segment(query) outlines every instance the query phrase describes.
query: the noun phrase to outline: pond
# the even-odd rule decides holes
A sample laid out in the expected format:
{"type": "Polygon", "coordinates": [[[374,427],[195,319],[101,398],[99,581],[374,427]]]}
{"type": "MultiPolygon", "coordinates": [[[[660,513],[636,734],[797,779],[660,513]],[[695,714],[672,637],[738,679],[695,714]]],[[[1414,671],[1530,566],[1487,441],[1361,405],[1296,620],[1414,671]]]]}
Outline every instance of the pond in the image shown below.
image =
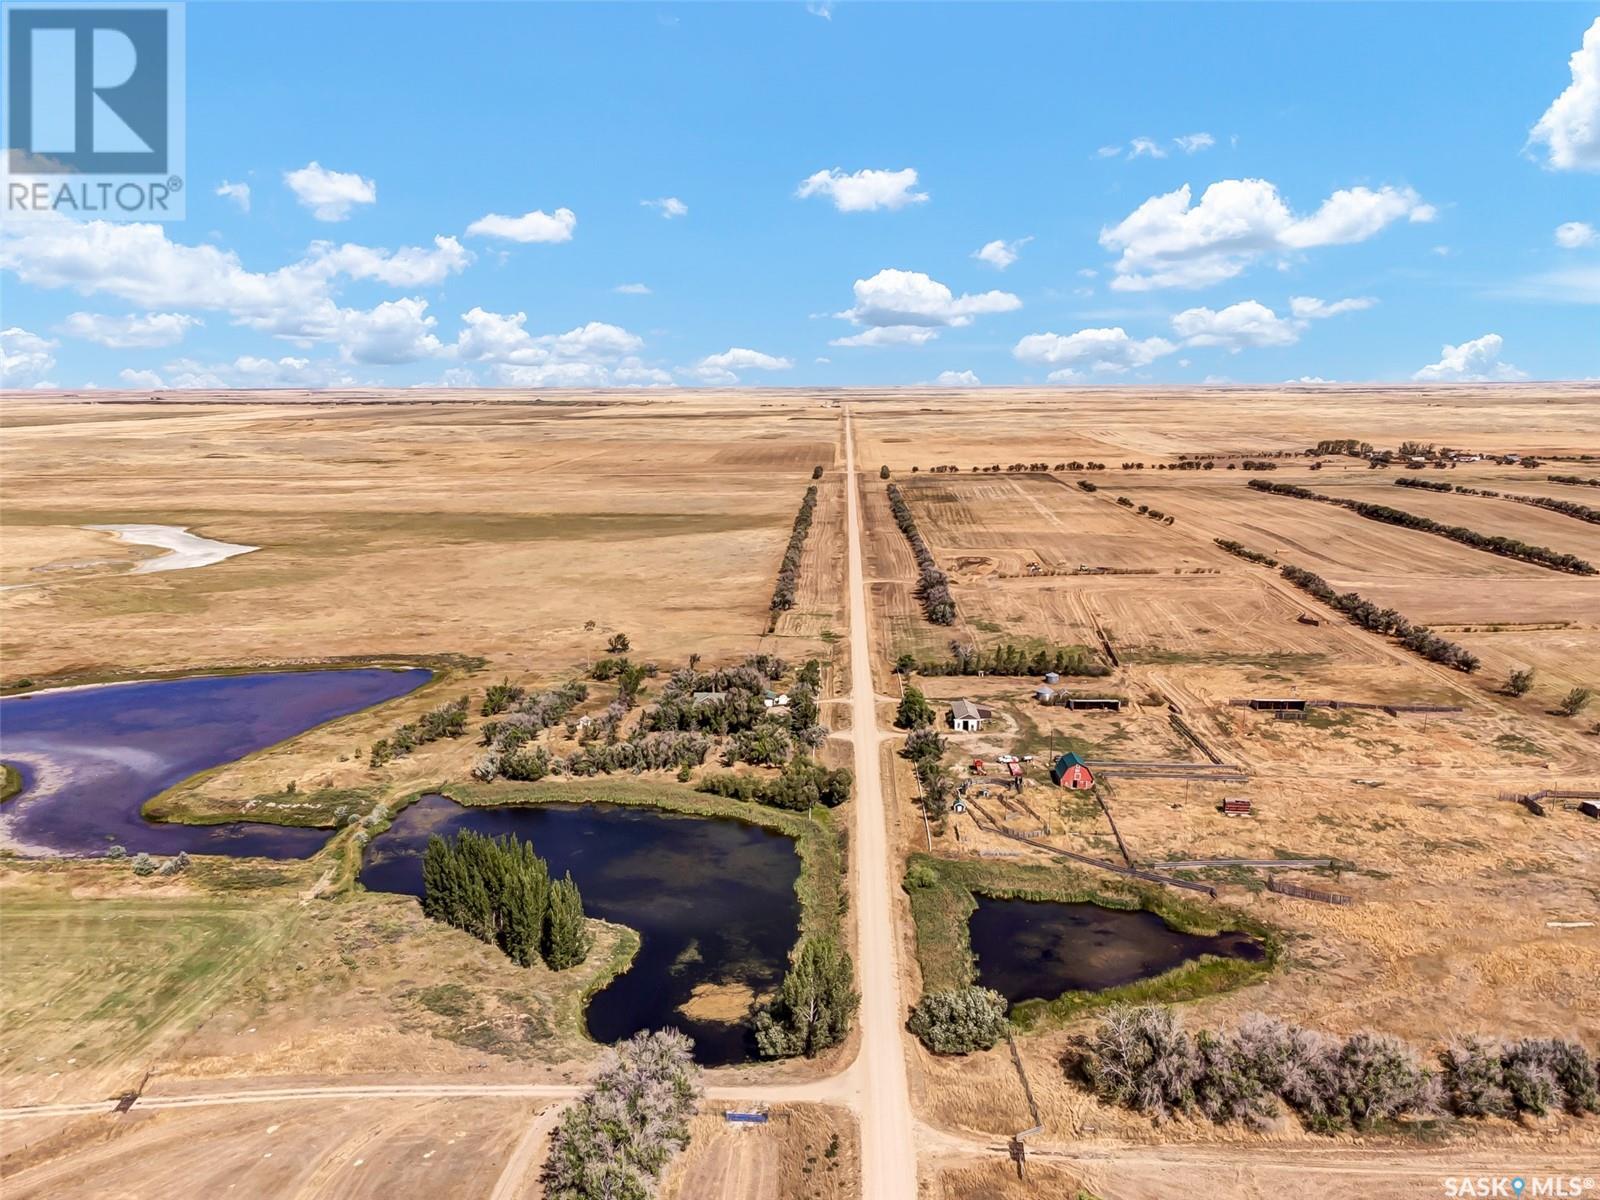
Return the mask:
{"type": "Polygon", "coordinates": [[[23,854],[95,855],[118,843],[129,852],[218,854],[288,858],[310,856],[327,841],[329,831],[251,823],[206,826],[151,822],[140,814],[145,802],[188,777],[275,744],[328,721],[411,692],[432,677],[427,669],[364,668],[210,676],[60,689],[0,699],[0,759],[19,769],[25,789],[0,808],[0,841],[23,854]]]}
{"type": "Polygon", "coordinates": [[[1147,911],[1110,909],[1090,903],[1042,902],[977,896],[977,908],[969,920],[970,939],[977,961],[979,983],[1004,995],[1012,1003],[1030,999],[1050,1000],[1070,991],[1101,991],[1159,975],[1204,954],[1260,962],[1266,951],[1257,939],[1237,931],[1211,935],[1185,933],[1171,927],[1160,916],[1147,911]]]}
{"type": "Polygon", "coordinates": [[[696,1059],[704,1065],[727,1065],[752,1058],[748,1021],[755,998],[778,988],[798,933],[800,910],[794,887],[801,864],[791,838],[743,822],[603,804],[464,807],[435,794],[402,811],[391,828],[370,844],[359,880],[369,889],[421,895],[421,856],[431,834],[448,837],[465,828],[491,836],[510,834],[531,842],[555,878],[570,870],[583,896],[586,913],[638,930],[642,944],[631,967],[589,1000],[587,1027],[594,1040],[607,1044],[643,1030],[671,1026],[694,1038],[696,1059]]]}

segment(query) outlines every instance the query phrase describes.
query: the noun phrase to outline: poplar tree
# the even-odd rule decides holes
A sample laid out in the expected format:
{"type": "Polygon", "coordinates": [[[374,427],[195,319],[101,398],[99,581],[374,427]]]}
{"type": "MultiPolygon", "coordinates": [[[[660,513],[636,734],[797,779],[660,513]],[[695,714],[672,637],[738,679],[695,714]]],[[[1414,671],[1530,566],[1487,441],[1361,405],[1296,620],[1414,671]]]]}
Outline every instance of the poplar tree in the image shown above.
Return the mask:
{"type": "Polygon", "coordinates": [[[584,924],[584,911],[579,891],[569,872],[563,878],[550,884],[549,900],[543,933],[543,957],[547,966],[554,970],[564,970],[582,963],[588,954],[591,943],[584,924]]]}

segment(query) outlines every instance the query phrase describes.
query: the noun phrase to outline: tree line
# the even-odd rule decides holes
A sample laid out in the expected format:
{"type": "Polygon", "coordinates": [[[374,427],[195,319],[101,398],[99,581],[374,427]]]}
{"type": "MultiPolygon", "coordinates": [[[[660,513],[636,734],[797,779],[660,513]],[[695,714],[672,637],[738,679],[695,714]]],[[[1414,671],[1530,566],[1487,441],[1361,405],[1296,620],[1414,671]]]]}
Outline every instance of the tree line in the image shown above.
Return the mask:
{"type": "Polygon", "coordinates": [[[908,652],[897,659],[895,672],[905,675],[913,672],[927,676],[949,676],[996,675],[1009,676],[1040,675],[1051,672],[1062,675],[1096,677],[1110,675],[1110,668],[1097,661],[1089,649],[1082,646],[1040,647],[1032,650],[1007,642],[988,650],[952,641],[950,657],[945,659],[919,659],[908,652]]]}
{"type": "Polygon", "coordinates": [[[1282,577],[1363,627],[1381,633],[1394,636],[1402,645],[1425,658],[1468,673],[1478,670],[1480,659],[1463,647],[1433,634],[1427,627],[1414,624],[1393,608],[1382,608],[1355,592],[1339,593],[1318,575],[1285,563],[1280,570],[1282,577]]]}
{"type": "Polygon", "coordinates": [[[1560,475],[1552,474],[1546,476],[1548,481],[1571,485],[1581,486],[1600,487],[1600,478],[1587,478],[1575,475],[1560,475]]]}
{"type": "Polygon", "coordinates": [[[542,959],[552,970],[563,970],[584,962],[591,944],[585,925],[581,895],[569,872],[560,880],[550,880],[547,863],[534,852],[532,844],[508,834],[494,839],[465,829],[449,840],[437,835],[430,838],[423,857],[423,912],[432,919],[441,921],[496,946],[521,967],[542,959]]]}
{"type": "Polygon", "coordinates": [[[785,810],[805,812],[815,804],[830,808],[836,807],[850,799],[853,786],[853,773],[847,768],[830,769],[805,756],[792,757],[776,778],[726,773],[708,775],[698,783],[696,790],[707,794],[760,803],[785,810]]]}
{"type": "Polygon", "coordinates": [[[1248,486],[1259,491],[1334,504],[1368,519],[1441,536],[1473,548],[1568,573],[1590,575],[1600,573],[1592,564],[1571,554],[1559,553],[1546,547],[1526,544],[1519,540],[1496,535],[1485,535],[1465,527],[1445,525],[1429,518],[1383,505],[1328,496],[1297,485],[1251,480],[1248,486]]]}
{"type": "Polygon", "coordinates": [[[588,696],[588,686],[580,680],[571,680],[559,687],[530,695],[524,689],[507,684],[492,685],[493,700],[486,694],[483,712],[503,713],[514,702],[518,707],[502,719],[486,721],[480,732],[481,744],[488,748],[471,769],[475,777],[486,782],[501,777],[521,781],[533,781],[544,777],[550,770],[549,754],[541,747],[530,744],[542,731],[555,725],[588,696]]]}
{"type": "Polygon", "coordinates": [[[897,485],[890,483],[887,487],[888,499],[897,525],[909,543],[917,563],[920,576],[916,593],[922,605],[926,619],[934,624],[949,625],[954,623],[956,611],[946,574],[939,569],[932,553],[919,531],[915,518],[897,485]]]}
{"type": "Polygon", "coordinates": [[[1270,567],[1275,567],[1279,565],[1278,560],[1270,555],[1255,551],[1234,540],[1219,538],[1215,538],[1214,543],[1226,551],[1239,557],[1255,563],[1270,567]]]}
{"type": "Polygon", "coordinates": [[[1497,498],[1501,498],[1544,509],[1591,523],[1600,523],[1600,511],[1590,506],[1556,498],[1511,493],[1432,481],[1409,476],[1395,479],[1393,483],[1397,486],[1424,489],[1432,491],[1497,498]]]}
{"type": "Polygon", "coordinates": [[[814,485],[808,487],[794,522],[791,534],[778,574],[777,582],[770,606],[774,613],[793,609],[795,602],[798,570],[804,547],[812,522],[819,489],[814,485]]]}
{"type": "Polygon", "coordinates": [[[379,739],[370,749],[369,765],[375,769],[394,759],[406,756],[419,745],[448,737],[459,737],[465,732],[469,698],[463,696],[456,700],[443,703],[427,711],[414,721],[400,725],[386,738],[379,739]]]}
{"type": "Polygon", "coordinates": [[[1147,1006],[1117,1008],[1075,1049],[1074,1069],[1102,1100],[1134,1109],[1161,1121],[1196,1113],[1218,1123],[1243,1122],[1264,1129],[1284,1107],[1295,1112],[1309,1129],[1321,1132],[1366,1130],[1392,1118],[1446,1112],[1465,1117],[1529,1113],[1539,1117],[1561,1109],[1576,1115],[1600,1112],[1600,1086],[1593,1054],[1579,1042],[1532,1037],[1499,1044],[1474,1036],[1459,1037],[1438,1055],[1438,1071],[1427,1067],[1413,1048],[1391,1035],[1362,1031],[1341,1039],[1255,1013],[1246,1015],[1234,1033],[1202,1030],[1191,1037],[1171,1008],[1147,1006]]]}

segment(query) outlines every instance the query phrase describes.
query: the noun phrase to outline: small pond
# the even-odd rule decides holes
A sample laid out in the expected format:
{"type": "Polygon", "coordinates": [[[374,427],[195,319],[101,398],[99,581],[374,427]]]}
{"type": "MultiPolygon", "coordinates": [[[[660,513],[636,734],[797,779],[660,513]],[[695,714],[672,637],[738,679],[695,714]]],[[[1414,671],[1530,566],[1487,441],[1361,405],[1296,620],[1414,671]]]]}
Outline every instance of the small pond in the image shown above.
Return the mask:
{"type": "Polygon", "coordinates": [[[798,932],[800,911],[794,887],[800,863],[791,838],[731,819],[688,816],[603,804],[463,807],[434,794],[409,807],[368,847],[360,881],[370,889],[414,895],[421,893],[421,856],[431,834],[448,837],[465,828],[491,836],[510,834],[531,842],[556,878],[570,870],[582,894],[587,913],[638,930],[642,945],[631,967],[591,999],[587,1009],[588,1030],[595,1040],[607,1044],[646,1029],[674,1026],[695,1040],[697,1061],[721,1066],[753,1057],[748,1033],[751,1000],[778,988],[798,932]]]}
{"type": "Polygon", "coordinates": [[[144,802],[194,774],[261,750],[323,723],[414,691],[431,677],[430,670],[363,668],[212,676],[61,689],[0,699],[0,758],[20,771],[25,790],[0,808],[0,839],[25,854],[94,855],[117,843],[131,853],[170,855],[180,852],[290,858],[310,856],[326,842],[330,831],[253,823],[205,826],[150,822],[140,814],[144,802]]]}
{"type": "Polygon", "coordinates": [[[1204,954],[1260,962],[1266,955],[1261,942],[1247,934],[1233,932],[1211,935],[1183,933],[1169,926],[1160,916],[1147,911],[1110,909],[1090,903],[1041,902],[977,896],[977,908],[969,920],[970,941],[977,960],[979,983],[1004,995],[1012,1003],[1030,999],[1050,1000],[1070,991],[1100,991],[1159,975],[1204,954]]]}

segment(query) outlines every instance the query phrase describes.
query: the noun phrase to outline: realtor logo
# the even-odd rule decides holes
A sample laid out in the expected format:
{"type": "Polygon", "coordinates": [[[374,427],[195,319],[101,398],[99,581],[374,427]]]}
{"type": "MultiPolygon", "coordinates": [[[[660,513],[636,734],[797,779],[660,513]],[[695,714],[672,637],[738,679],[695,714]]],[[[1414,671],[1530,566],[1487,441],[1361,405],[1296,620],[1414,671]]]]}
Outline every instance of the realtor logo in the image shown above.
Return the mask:
{"type": "Polygon", "coordinates": [[[182,6],[170,3],[83,6],[20,4],[4,5],[5,209],[9,212],[50,210],[84,218],[141,219],[181,217],[183,131],[182,6]]]}

